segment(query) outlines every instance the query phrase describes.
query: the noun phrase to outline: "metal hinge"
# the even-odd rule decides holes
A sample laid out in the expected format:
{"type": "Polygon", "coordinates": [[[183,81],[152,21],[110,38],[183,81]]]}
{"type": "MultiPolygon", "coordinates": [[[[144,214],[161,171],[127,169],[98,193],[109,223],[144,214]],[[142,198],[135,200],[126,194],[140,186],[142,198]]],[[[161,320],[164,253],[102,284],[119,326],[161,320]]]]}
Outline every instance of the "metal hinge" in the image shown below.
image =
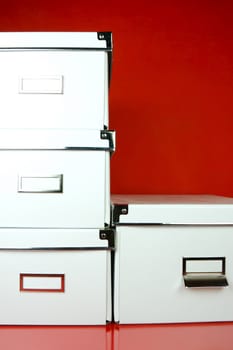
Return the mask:
{"type": "Polygon", "coordinates": [[[115,148],[116,140],[116,132],[111,130],[101,130],[100,135],[101,139],[108,140],[109,140],[109,148],[110,152],[114,152],[116,147],[115,148]]]}
{"type": "Polygon", "coordinates": [[[108,240],[108,247],[110,250],[114,250],[115,248],[115,230],[111,228],[106,228],[99,231],[99,238],[102,240],[108,240]]]}
{"type": "Polygon", "coordinates": [[[113,225],[118,224],[120,220],[120,215],[127,215],[128,213],[128,207],[127,203],[126,205],[121,204],[117,204],[113,206],[112,211],[112,215],[113,225]]]}

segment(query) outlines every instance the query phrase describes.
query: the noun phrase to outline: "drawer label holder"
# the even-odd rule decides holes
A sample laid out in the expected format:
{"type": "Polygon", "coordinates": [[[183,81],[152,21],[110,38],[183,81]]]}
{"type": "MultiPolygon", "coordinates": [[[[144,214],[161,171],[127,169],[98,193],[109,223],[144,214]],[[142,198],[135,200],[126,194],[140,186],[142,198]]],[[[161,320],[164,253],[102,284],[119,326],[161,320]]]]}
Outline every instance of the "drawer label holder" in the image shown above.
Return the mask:
{"type": "Polygon", "coordinates": [[[48,175],[40,176],[42,175],[36,176],[37,175],[32,176],[28,175],[18,175],[18,193],[63,193],[63,174],[58,174],[54,175],[48,175]]]}
{"type": "Polygon", "coordinates": [[[65,291],[65,275],[63,274],[41,274],[35,273],[37,274],[29,273],[20,273],[19,279],[20,283],[19,288],[21,293],[22,292],[49,292],[64,293],[65,291]]]}

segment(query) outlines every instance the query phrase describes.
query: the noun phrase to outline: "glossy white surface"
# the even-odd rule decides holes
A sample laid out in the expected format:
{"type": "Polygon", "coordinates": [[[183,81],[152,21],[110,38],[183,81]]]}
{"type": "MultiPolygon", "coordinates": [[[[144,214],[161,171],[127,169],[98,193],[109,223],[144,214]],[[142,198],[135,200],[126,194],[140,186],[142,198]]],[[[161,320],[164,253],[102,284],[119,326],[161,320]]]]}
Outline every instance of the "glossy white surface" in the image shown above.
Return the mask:
{"type": "Polygon", "coordinates": [[[1,78],[0,87],[1,105],[0,128],[64,128],[95,129],[102,130],[104,125],[108,126],[108,58],[107,53],[103,51],[74,50],[31,50],[29,51],[0,51],[0,74],[1,78]]]}
{"type": "MultiPolygon", "coordinates": [[[[189,322],[218,321],[233,321],[233,226],[184,226],[163,225],[155,226],[131,225],[133,226],[122,225],[117,227],[115,274],[115,319],[121,323],[166,323],[189,322]],[[226,257],[226,275],[229,285],[228,287],[186,288],[183,281],[182,266],[183,257],[226,257]]],[[[204,260],[202,267],[199,263],[199,268],[203,273],[207,267],[204,260]]]]}
{"type": "Polygon", "coordinates": [[[233,198],[210,195],[113,195],[111,198],[113,204],[128,204],[128,215],[120,215],[120,223],[126,224],[129,223],[172,224],[233,224],[233,198]]]}
{"type": "Polygon", "coordinates": [[[47,151],[0,151],[0,158],[1,167],[0,172],[0,191],[1,227],[16,227],[59,228],[103,228],[105,223],[109,223],[110,208],[109,203],[110,199],[109,188],[109,152],[101,151],[47,151]],[[59,174],[63,176],[63,189],[62,193],[43,193],[18,192],[19,180],[19,175],[26,177],[44,178],[52,176],[55,174],[59,174]]]}

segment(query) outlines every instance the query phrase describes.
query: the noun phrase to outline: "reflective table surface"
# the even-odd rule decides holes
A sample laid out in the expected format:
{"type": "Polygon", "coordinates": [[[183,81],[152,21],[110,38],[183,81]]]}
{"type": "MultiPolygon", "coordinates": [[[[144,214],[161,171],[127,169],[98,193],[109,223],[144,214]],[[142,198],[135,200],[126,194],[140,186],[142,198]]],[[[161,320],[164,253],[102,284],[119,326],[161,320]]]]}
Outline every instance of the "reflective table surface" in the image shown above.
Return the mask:
{"type": "Polygon", "coordinates": [[[106,326],[45,326],[0,326],[0,341],[1,349],[8,350],[14,349],[21,350],[49,350],[53,349],[60,350],[66,349],[73,350],[128,350],[132,349],[137,350],[141,349],[150,350],[188,350],[233,350],[233,323],[204,323],[200,324],[184,324],[162,325],[115,325],[111,324],[106,326]]]}

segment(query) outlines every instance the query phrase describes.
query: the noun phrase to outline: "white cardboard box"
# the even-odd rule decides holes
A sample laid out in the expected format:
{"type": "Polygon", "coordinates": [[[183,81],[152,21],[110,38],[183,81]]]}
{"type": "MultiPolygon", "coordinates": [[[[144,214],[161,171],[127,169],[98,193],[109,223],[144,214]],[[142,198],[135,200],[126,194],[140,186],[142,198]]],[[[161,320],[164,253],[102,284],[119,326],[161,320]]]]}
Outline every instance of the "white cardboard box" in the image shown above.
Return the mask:
{"type": "Polygon", "coordinates": [[[52,132],[47,131],[13,130],[8,131],[0,130],[0,136],[4,136],[0,139],[0,204],[1,212],[0,227],[69,228],[100,228],[110,223],[110,192],[109,188],[110,176],[110,148],[109,141],[101,138],[100,131],[68,131],[52,132]]]}
{"type": "Polygon", "coordinates": [[[0,128],[56,128],[101,129],[108,126],[108,91],[112,45],[111,33],[102,33],[92,32],[88,33],[72,32],[61,33],[45,32],[14,32],[8,33],[3,31],[0,35],[0,85],[1,107],[0,128]]]}
{"type": "Polygon", "coordinates": [[[114,307],[114,313],[115,321],[125,324],[132,323],[166,323],[189,322],[218,321],[233,321],[233,199],[214,196],[149,196],[113,196],[112,201],[114,205],[113,216],[116,226],[115,284],[114,307]]]}
{"type": "Polygon", "coordinates": [[[90,230],[44,229],[0,229],[0,268],[1,284],[0,293],[1,303],[0,324],[19,325],[89,325],[106,324],[107,321],[111,321],[111,281],[110,252],[112,248],[111,232],[94,229],[90,230]],[[107,235],[108,239],[102,239],[107,235]]]}

